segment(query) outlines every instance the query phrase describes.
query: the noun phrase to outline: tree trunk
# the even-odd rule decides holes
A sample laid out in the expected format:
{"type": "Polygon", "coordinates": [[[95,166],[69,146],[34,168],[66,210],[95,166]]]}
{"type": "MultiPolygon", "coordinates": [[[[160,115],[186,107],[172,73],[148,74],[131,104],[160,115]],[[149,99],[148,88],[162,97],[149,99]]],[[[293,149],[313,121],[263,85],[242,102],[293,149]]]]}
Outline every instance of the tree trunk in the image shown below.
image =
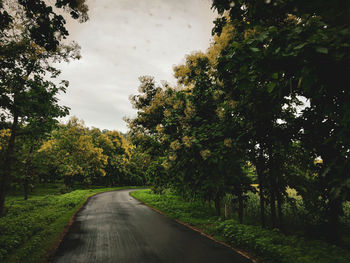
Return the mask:
{"type": "Polygon", "coordinates": [[[29,186],[29,179],[27,175],[26,174],[24,181],[24,200],[27,200],[28,199],[28,195],[29,189],[28,190],[29,186]]]}
{"type": "Polygon", "coordinates": [[[218,216],[222,215],[221,214],[221,210],[220,207],[221,199],[220,197],[216,197],[214,203],[215,201],[215,207],[217,215],[218,216]]]}
{"type": "Polygon", "coordinates": [[[271,192],[270,201],[270,205],[271,219],[271,223],[273,228],[277,227],[276,226],[276,205],[275,194],[273,190],[271,192]]]}
{"type": "Polygon", "coordinates": [[[64,178],[64,182],[65,186],[70,187],[71,185],[71,176],[69,176],[65,175],[64,178]]]}
{"type": "Polygon", "coordinates": [[[228,218],[228,207],[226,203],[225,204],[224,206],[225,218],[228,218]]]}
{"type": "Polygon", "coordinates": [[[5,205],[6,189],[8,185],[9,181],[11,177],[10,172],[11,174],[12,156],[15,144],[16,133],[18,124],[18,115],[14,113],[14,119],[11,128],[11,134],[5,154],[3,171],[0,183],[0,214],[1,216],[4,212],[5,205]]]}
{"type": "Polygon", "coordinates": [[[269,172],[270,192],[270,206],[271,220],[272,228],[276,228],[276,193],[278,190],[276,185],[276,181],[277,173],[275,162],[276,161],[273,157],[272,151],[273,150],[269,149],[269,154],[270,158],[269,163],[269,172]]]}
{"type": "Polygon", "coordinates": [[[202,200],[202,205],[205,209],[206,203],[206,197],[203,197],[202,200]]]}
{"type": "Polygon", "coordinates": [[[339,217],[342,212],[342,202],[340,198],[337,198],[329,200],[329,207],[327,217],[328,221],[327,228],[327,236],[328,242],[329,242],[336,245],[339,244],[340,240],[340,228],[339,217]]]}
{"type": "Polygon", "coordinates": [[[44,177],[45,183],[49,183],[47,182],[50,181],[50,183],[55,183],[56,179],[56,169],[50,169],[50,175],[44,177]]]}
{"type": "Polygon", "coordinates": [[[211,194],[209,194],[208,197],[208,206],[211,210],[212,207],[211,202],[211,194]]]}
{"type": "Polygon", "coordinates": [[[244,211],[243,197],[241,193],[240,193],[238,197],[238,211],[239,223],[242,224],[243,224],[243,209],[244,211]]]}
{"type": "Polygon", "coordinates": [[[263,179],[262,170],[256,166],[257,173],[258,177],[259,186],[259,190],[260,208],[260,215],[261,225],[264,229],[266,227],[265,216],[265,201],[264,194],[263,179]]]}
{"type": "Polygon", "coordinates": [[[26,167],[25,171],[26,171],[24,183],[24,200],[26,200],[28,199],[29,189],[29,182],[32,175],[32,154],[34,146],[35,145],[31,145],[30,148],[27,159],[26,163],[26,167]]]}
{"type": "Polygon", "coordinates": [[[277,201],[278,223],[279,228],[282,229],[283,227],[283,215],[282,206],[283,200],[282,195],[281,193],[277,193],[277,201]]]}
{"type": "Polygon", "coordinates": [[[109,176],[107,175],[105,175],[105,185],[107,188],[110,184],[109,176]]]}

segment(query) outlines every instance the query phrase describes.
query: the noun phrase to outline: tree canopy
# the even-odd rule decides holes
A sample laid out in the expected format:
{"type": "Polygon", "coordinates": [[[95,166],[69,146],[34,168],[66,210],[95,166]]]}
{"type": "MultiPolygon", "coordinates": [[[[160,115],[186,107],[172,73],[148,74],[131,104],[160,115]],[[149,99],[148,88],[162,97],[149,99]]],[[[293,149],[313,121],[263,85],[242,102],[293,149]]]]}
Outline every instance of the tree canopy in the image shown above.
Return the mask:
{"type": "Polygon", "coordinates": [[[80,58],[79,47],[76,43],[62,43],[68,34],[65,26],[66,22],[62,15],[57,13],[57,9],[62,8],[68,11],[73,18],[86,22],[88,9],[84,1],[56,1],[55,7],[42,0],[29,1],[15,0],[0,1],[0,74],[0,128],[10,130],[10,136],[4,152],[4,157],[1,161],[0,184],[0,215],[4,211],[5,193],[11,179],[11,172],[15,157],[16,140],[18,136],[23,135],[29,140],[34,141],[51,131],[57,123],[56,118],[68,115],[68,108],[59,105],[57,96],[60,92],[64,92],[68,86],[68,81],[63,81],[58,85],[52,80],[59,76],[60,71],[52,66],[53,62],[67,61],[80,58]]]}
{"type": "Polygon", "coordinates": [[[215,22],[213,42],[206,52],[198,52],[188,55],[184,64],[174,67],[174,74],[178,81],[177,87],[158,87],[150,76],[141,78],[140,94],[133,97],[132,101],[138,112],[137,117],[129,121],[130,131],[136,145],[142,146],[143,151],[150,155],[149,178],[155,190],[160,191],[165,187],[172,187],[185,196],[200,196],[205,200],[214,200],[218,208],[225,193],[233,194],[240,203],[240,211],[244,203],[245,193],[258,190],[260,199],[261,223],[265,226],[267,209],[272,227],[283,227],[282,203],[288,202],[287,188],[292,187],[301,195],[311,221],[318,217],[315,223],[326,227],[328,240],[336,244],[339,240],[339,220],[342,215],[343,205],[349,198],[349,139],[347,135],[349,128],[349,90],[345,87],[349,80],[349,45],[350,29],[349,20],[350,6],[347,1],[263,1],[213,1],[212,7],[218,11],[219,15],[215,22]],[[252,180],[259,185],[257,189],[251,186],[252,180]],[[252,167],[255,171],[255,175],[248,174],[252,167]]]}

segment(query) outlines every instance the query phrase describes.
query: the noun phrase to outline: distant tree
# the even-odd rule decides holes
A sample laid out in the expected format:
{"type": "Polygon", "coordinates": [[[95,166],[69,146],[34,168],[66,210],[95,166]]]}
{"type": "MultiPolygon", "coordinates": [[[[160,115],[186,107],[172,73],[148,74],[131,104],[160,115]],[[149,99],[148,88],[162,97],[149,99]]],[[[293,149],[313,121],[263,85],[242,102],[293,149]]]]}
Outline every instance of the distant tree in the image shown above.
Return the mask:
{"type": "Polygon", "coordinates": [[[146,177],[148,166],[149,168],[150,162],[150,156],[146,153],[142,152],[138,147],[129,145],[129,150],[130,156],[126,163],[125,164],[125,184],[130,185],[146,185],[147,183],[146,177]]]}
{"type": "Polygon", "coordinates": [[[108,162],[104,169],[106,173],[104,177],[104,182],[106,186],[126,184],[129,180],[126,174],[126,166],[130,156],[131,147],[125,138],[117,131],[107,131],[101,132],[98,128],[94,128],[90,130],[89,129],[88,134],[92,136],[93,140],[95,146],[100,148],[103,150],[103,154],[107,156],[108,162]]]}
{"type": "MultiPolygon", "coordinates": [[[[65,126],[61,126],[58,130],[54,132],[51,139],[45,142],[39,150],[44,154],[55,157],[57,161],[56,162],[58,172],[62,175],[67,186],[71,186],[75,180],[85,184],[92,184],[97,176],[105,176],[106,173],[104,169],[107,164],[108,157],[103,154],[103,149],[94,145],[92,137],[88,133],[84,123],[76,118],[72,117],[65,126]]],[[[52,163],[48,163],[48,165],[53,165],[52,163]]]]}

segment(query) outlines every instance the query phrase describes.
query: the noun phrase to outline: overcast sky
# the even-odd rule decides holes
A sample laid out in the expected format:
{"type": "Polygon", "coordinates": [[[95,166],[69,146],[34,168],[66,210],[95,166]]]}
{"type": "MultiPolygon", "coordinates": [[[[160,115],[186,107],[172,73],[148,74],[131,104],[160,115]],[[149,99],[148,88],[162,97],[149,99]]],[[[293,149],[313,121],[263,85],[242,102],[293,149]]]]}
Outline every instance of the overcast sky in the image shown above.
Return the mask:
{"type": "Polygon", "coordinates": [[[127,131],[127,127],[122,117],[131,117],[136,115],[129,101],[129,95],[136,94],[139,84],[138,77],[142,75],[153,75],[157,81],[165,80],[171,83],[175,83],[173,75],[173,66],[184,62],[185,55],[198,50],[205,51],[209,46],[213,24],[215,16],[211,8],[211,0],[88,0],[90,20],[83,24],[72,22],[68,23],[70,38],[78,42],[82,48],[82,59],[58,66],[62,69],[61,78],[69,80],[70,84],[66,94],[60,96],[61,104],[71,108],[70,113],[85,121],[86,125],[111,130],[127,131]]]}

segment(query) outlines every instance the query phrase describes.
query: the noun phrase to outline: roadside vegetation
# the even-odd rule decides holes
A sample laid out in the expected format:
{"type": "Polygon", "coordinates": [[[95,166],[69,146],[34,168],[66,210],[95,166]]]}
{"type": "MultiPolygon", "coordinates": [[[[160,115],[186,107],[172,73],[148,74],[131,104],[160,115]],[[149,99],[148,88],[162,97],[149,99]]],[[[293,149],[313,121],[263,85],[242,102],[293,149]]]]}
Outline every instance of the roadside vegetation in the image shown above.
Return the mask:
{"type": "Polygon", "coordinates": [[[137,111],[136,116],[127,120],[129,127],[128,134],[86,127],[83,121],[73,117],[65,123],[59,123],[57,119],[69,115],[69,108],[59,105],[58,96],[68,88],[68,80],[57,81],[60,71],[54,67],[52,62],[68,61],[80,58],[80,47],[76,42],[67,43],[66,19],[59,12],[68,12],[71,18],[84,22],[88,19],[86,0],[26,1],[0,1],[0,240],[0,257],[7,262],[40,257],[75,211],[89,195],[110,189],[95,189],[94,187],[112,187],[130,185],[148,185],[153,191],[140,192],[138,197],[174,217],[204,229],[233,245],[250,251],[268,262],[349,262],[350,236],[350,135],[350,89],[346,86],[350,81],[350,2],[341,0],[328,1],[262,0],[212,0],[212,8],[220,14],[214,22],[212,42],[208,50],[187,55],[183,64],[174,67],[175,85],[164,82],[159,86],[152,76],[140,76],[139,93],[131,96],[131,104],[137,111]],[[40,188],[47,183],[64,185],[59,188],[40,188]],[[78,186],[86,190],[73,190],[78,186]]]}
{"type": "MultiPolygon", "coordinates": [[[[214,0],[212,6],[220,15],[214,22],[212,43],[205,52],[194,52],[185,57],[185,62],[174,67],[174,75],[177,80],[176,86],[165,83],[158,85],[152,76],[140,76],[139,93],[131,97],[131,103],[137,111],[137,117],[128,120],[130,130],[129,134],[132,144],[148,155],[150,162],[145,173],[147,182],[155,194],[161,194],[168,189],[186,201],[196,200],[214,206],[217,215],[230,214],[233,219],[221,224],[220,231],[241,248],[246,241],[238,241],[246,233],[250,238],[245,245],[264,257],[270,253],[269,261],[283,262],[284,258],[275,251],[281,250],[286,258],[301,262],[314,257],[307,253],[324,255],[323,249],[349,249],[350,153],[349,129],[350,125],[350,91],[343,83],[349,83],[350,57],[350,26],[348,18],[349,3],[344,1],[329,2],[312,0],[307,3],[292,0],[278,1],[214,0]],[[263,233],[255,242],[254,230],[263,233]],[[287,246],[272,246],[276,242],[287,246]],[[240,223],[238,228],[235,219],[240,223]]],[[[313,262],[333,262],[332,257],[323,256],[313,262]]]]}
{"type": "Polygon", "coordinates": [[[72,189],[68,192],[64,193],[68,189],[62,184],[45,184],[39,186],[30,196],[27,201],[21,196],[16,195],[7,197],[6,206],[8,210],[6,217],[0,217],[0,262],[23,262],[34,263],[41,262],[46,259],[50,250],[55,248],[59,243],[62,232],[69,222],[74,214],[83,204],[89,197],[98,193],[120,189],[124,187],[102,188],[104,187],[93,187],[90,189],[82,189],[76,190],[72,189]]]}
{"type": "Polygon", "coordinates": [[[217,240],[222,241],[256,258],[261,262],[282,263],[293,263],[297,262],[306,263],[325,263],[334,262],[345,263],[350,261],[350,252],[322,241],[313,240],[299,236],[293,235],[286,235],[277,229],[271,230],[265,229],[260,226],[241,224],[230,216],[224,217],[217,216],[215,208],[206,204],[198,200],[187,201],[168,190],[161,194],[156,194],[150,190],[131,191],[130,195],[143,202],[163,212],[169,217],[188,224],[205,233],[212,236],[217,240]]]}
{"type": "Polygon", "coordinates": [[[145,183],[141,172],[143,155],[119,132],[86,127],[83,121],[73,117],[65,123],[59,123],[58,119],[67,116],[70,108],[60,105],[58,97],[61,93],[65,93],[69,85],[68,81],[59,78],[61,71],[56,67],[59,62],[67,62],[81,58],[79,45],[75,41],[69,42],[65,39],[69,34],[65,26],[68,19],[84,22],[88,20],[88,7],[85,0],[58,1],[29,1],[9,0],[0,2],[0,143],[0,215],[6,215],[7,210],[5,206],[6,196],[12,193],[21,192],[26,200],[37,184],[46,183],[64,182],[66,188],[70,188],[79,183],[85,187],[93,185],[115,186],[126,185],[139,185],[145,183]],[[61,12],[68,12],[64,17],[61,12]]]}

